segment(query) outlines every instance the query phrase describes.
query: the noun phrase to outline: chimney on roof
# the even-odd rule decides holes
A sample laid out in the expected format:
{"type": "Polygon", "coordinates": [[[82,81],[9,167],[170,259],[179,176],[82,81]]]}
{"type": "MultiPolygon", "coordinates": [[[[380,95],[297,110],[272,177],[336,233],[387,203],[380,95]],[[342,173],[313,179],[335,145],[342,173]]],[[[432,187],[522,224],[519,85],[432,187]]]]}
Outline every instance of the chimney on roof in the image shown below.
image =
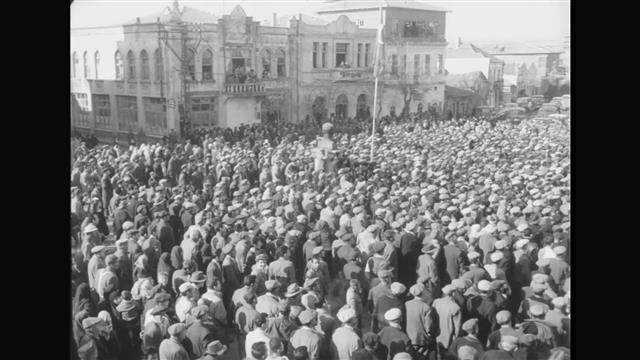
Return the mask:
{"type": "Polygon", "coordinates": [[[276,27],[277,25],[277,14],[275,13],[273,13],[273,26],[276,27]]]}

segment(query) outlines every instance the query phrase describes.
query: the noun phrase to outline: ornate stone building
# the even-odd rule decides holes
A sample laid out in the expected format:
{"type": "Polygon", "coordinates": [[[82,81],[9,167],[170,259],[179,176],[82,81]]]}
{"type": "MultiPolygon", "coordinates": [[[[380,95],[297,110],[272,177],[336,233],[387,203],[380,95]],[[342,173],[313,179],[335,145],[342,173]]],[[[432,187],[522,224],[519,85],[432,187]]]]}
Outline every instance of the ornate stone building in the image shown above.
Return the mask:
{"type": "Polygon", "coordinates": [[[413,112],[421,104],[442,106],[444,95],[445,11],[438,8],[408,5],[392,6],[383,1],[374,7],[356,6],[318,11],[318,19],[307,16],[291,18],[288,23],[280,26],[263,26],[237,6],[227,15],[220,17],[189,7],[180,7],[177,2],[160,13],[134,20],[121,26],[71,29],[71,125],[82,131],[95,131],[99,136],[120,135],[142,130],[148,135],[157,137],[168,134],[171,129],[180,131],[187,127],[216,126],[229,127],[275,119],[296,123],[308,116],[321,120],[331,115],[353,117],[362,109],[372,106],[374,89],[373,72],[377,29],[380,19],[380,6],[386,24],[384,34],[384,69],[380,77],[379,94],[381,112],[386,115],[393,106],[399,114],[406,105],[413,112]]]}

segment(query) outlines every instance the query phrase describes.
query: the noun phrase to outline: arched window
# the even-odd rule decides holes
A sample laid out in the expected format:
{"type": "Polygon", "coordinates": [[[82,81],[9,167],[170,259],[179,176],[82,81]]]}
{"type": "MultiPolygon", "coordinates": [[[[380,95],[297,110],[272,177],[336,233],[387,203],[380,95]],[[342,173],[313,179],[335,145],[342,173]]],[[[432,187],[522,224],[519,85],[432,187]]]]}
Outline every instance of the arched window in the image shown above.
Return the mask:
{"type": "Polygon", "coordinates": [[[202,59],[202,68],[203,80],[212,80],[213,78],[213,53],[209,50],[208,49],[203,52],[202,59]]]}
{"type": "Polygon", "coordinates": [[[262,68],[263,66],[262,73],[262,77],[265,78],[269,78],[271,75],[271,61],[272,63],[271,55],[271,51],[268,49],[264,49],[262,53],[262,68]]]}
{"type": "Polygon", "coordinates": [[[141,56],[141,60],[142,70],[141,68],[142,76],[142,80],[149,80],[150,77],[149,72],[149,57],[146,51],[142,49],[140,56],[141,56]]]}
{"type": "Polygon", "coordinates": [[[85,79],[87,79],[91,77],[90,74],[88,57],[88,53],[86,50],[83,54],[83,74],[85,79]]]}
{"type": "Polygon", "coordinates": [[[195,53],[192,49],[188,49],[187,54],[188,71],[188,75],[191,79],[195,79],[195,53]]]}
{"type": "Polygon", "coordinates": [[[124,71],[123,60],[120,52],[116,50],[115,57],[115,69],[116,73],[115,73],[117,81],[118,80],[123,80],[124,78],[124,71]]]}
{"type": "Polygon", "coordinates": [[[128,79],[132,80],[136,79],[136,70],[135,57],[134,53],[130,50],[127,55],[128,69],[128,79]]]}
{"type": "Polygon", "coordinates": [[[72,57],[72,77],[75,78],[77,77],[77,68],[79,60],[76,52],[73,52],[72,57]]]}
{"type": "Polygon", "coordinates": [[[158,81],[162,81],[163,77],[163,63],[162,54],[160,49],[156,49],[154,56],[155,64],[155,79],[158,81]]]}
{"type": "Polygon", "coordinates": [[[285,54],[283,50],[279,50],[276,52],[277,62],[277,76],[280,77],[284,77],[286,76],[285,67],[285,54]]]}
{"type": "Polygon", "coordinates": [[[96,51],[94,55],[95,73],[95,78],[98,79],[99,79],[99,69],[100,59],[100,55],[98,51],[96,51]]]}

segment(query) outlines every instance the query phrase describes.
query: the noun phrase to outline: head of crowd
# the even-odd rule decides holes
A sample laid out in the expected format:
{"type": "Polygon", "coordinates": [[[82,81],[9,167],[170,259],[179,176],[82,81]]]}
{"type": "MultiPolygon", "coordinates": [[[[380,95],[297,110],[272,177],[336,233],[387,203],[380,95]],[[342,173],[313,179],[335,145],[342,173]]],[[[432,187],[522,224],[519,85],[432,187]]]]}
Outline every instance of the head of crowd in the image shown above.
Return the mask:
{"type": "Polygon", "coordinates": [[[404,118],[382,117],[372,139],[370,123],[351,119],[320,124],[274,124],[194,131],[188,140],[118,145],[77,146],[71,176],[72,319],[74,352],[82,359],[298,359],[385,359],[476,359],[569,359],[570,344],[570,172],[569,131],[560,123],[535,119],[514,123],[476,117],[441,122],[413,114],[404,118]]]}

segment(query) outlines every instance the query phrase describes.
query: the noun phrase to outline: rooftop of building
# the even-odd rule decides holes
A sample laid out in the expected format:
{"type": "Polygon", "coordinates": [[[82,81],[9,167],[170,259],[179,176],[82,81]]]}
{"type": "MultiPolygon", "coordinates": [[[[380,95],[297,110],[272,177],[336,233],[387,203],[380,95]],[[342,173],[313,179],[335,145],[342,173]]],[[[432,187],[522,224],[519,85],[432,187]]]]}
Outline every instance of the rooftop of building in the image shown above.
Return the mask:
{"type": "Polygon", "coordinates": [[[449,10],[420,1],[414,0],[339,0],[335,1],[327,1],[325,5],[318,11],[319,14],[346,11],[365,10],[383,8],[398,8],[427,11],[450,12],[449,10]]]}
{"type": "Polygon", "coordinates": [[[459,74],[447,74],[446,81],[447,85],[463,89],[467,89],[473,87],[477,80],[486,81],[488,80],[482,71],[474,71],[469,73],[459,74]]]}
{"type": "MultiPolygon", "coordinates": [[[[187,6],[183,6],[182,9],[177,8],[180,14],[181,21],[194,24],[217,23],[219,17],[211,13],[187,6]]],[[[161,11],[126,22],[122,25],[129,25],[137,23],[139,18],[139,23],[156,23],[159,19],[161,23],[170,22],[176,8],[178,2],[174,3],[174,9],[168,6],[161,11]]]]}
{"type": "Polygon", "coordinates": [[[523,42],[501,43],[484,43],[476,42],[475,46],[480,49],[491,55],[512,55],[535,54],[550,54],[563,52],[562,48],[558,48],[552,44],[546,45],[541,45],[530,42],[525,43],[523,42]]]}
{"type": "MultiPolygon", "coordinates": [[[[330,22],[305,14],[300,14],[302,22],[309,25],[319,25],[321,26],[326,25],[330,22]]],[[[277,16],[276,20],[277,22],[277,26],[282,27],[289,27],[289,21],[293,18],[298,19],[298,15],[294,14],[287,15],[277,16]]]]}

